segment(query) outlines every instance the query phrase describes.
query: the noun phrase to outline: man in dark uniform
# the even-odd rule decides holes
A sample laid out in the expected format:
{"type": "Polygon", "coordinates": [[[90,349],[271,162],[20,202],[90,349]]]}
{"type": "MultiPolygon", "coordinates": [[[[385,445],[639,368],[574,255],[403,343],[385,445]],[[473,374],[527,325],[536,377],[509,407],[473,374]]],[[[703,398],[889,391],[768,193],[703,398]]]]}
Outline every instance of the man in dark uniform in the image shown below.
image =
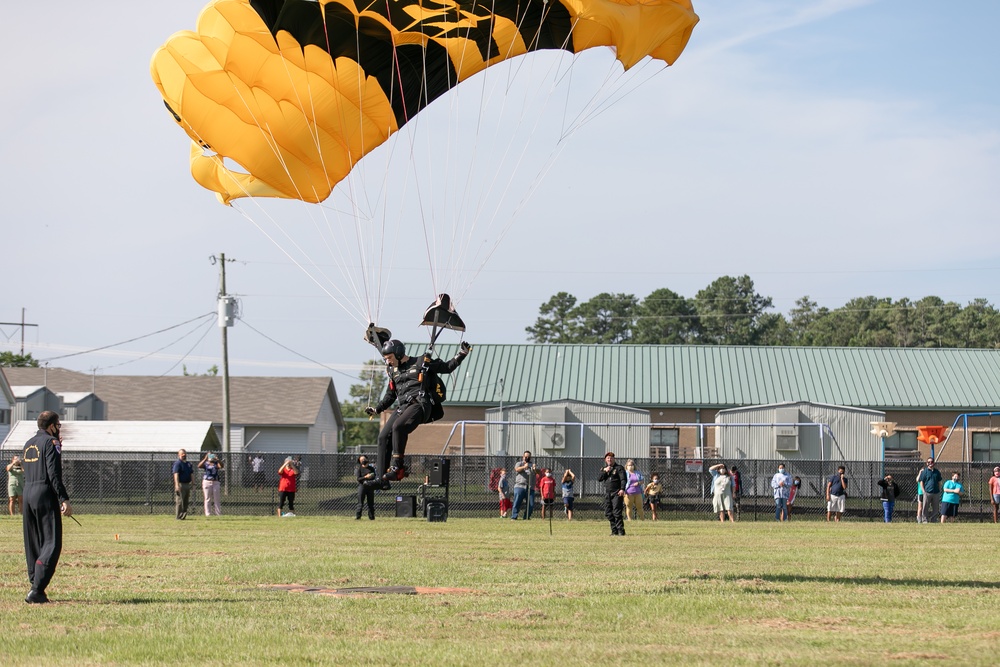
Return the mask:
{"type": "Polygon", "coordinates": [[[174,482],[175,502],[175,517],[179,520],[185,520],[188,512],[189,502],[193,472],[193,466],[186,458],[187,454],[185,448],[178,451],[177,458],[172,467],[172,474],[174,482]]]}
{"type": "Polygon", "coordinates": [[[627,483],[627,474],[624,468],[616,463],[614,453],[608,452],[605,456],[606,465],[601,471],[598,481],[605,483],[605,510],[606,516],[610,523],[612,536],[625,536],[623,520],[624,500],[625,490],[627,483]]]}
{"type": "Polygon", "coordinates": [[[378,437],[377,473],[381,475],[382,489],[388,489],[390,481],[400,481],[405,475],[403,459],[408,436],[420,425],[440,418],[440,398],[435,390],[439,385],[436,375],[452,373],[464,360],[471,350],[471,345],[462,341],[458,354],[448,362],[431,358],[429,352],[419,359],[406,356],[405,345],[395,339],[385,342],[381,351],[387,367],[388,383],[386,393],[376,406],[365,408],[366,415],[373,416],[384,411],[398,401],[398,407],[386,421],[378,437]],[[392,456],[391,465],[389,460],[390,452],[392,456]]]}
{"type": "Polygon", "coordinates": [[[26,443],[23,455],[25,489],[24,490],[23,527],[27,572],[32,587],[25,600],[29,605],[49,602],[45,591],[52,578],[61,553],[62,541],[62,515],[72,516],[72,509],[62,480],[60,432],[61,426],[58,413],[44,410],[37,419],[38,433],[26,443]]]}
{"type": "Polygon", "coordinates": [[[367,456],[361,455],[358,459],[358,465],[356,469],[356,477],[358,484],[358,498],[356,510],[356,520],[360,520],[366,502],[368,510],[368,517],[371,521],[375,519],[374,507],[374,494],[375,488],[381,487],[381,482],[378,480],[375,468],[368,461],[367,456]]]}

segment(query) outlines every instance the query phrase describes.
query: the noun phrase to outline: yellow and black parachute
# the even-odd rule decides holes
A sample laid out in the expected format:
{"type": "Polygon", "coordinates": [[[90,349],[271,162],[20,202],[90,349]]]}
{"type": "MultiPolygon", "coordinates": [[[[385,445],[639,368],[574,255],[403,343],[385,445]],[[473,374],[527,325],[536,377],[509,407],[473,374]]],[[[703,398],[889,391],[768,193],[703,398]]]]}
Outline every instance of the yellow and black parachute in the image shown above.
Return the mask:
{"type": "Polygon", "coordinates": [[[626,69],[648,56],[672,64],[684,48],[698,19],[689,0],[384,0],[363,4],[346,0],[214,0],[202,10],[195,32],[177,32],[152,56],[151,74],[170,112],[192,139],[191,170],[198,183],[217,193],[223,204],[244,196],[277,197],[322,202],[360,159],[442,94],[490,65],[540,49],[560,49],[575,53],[592,47],[611,47],[626,69]],[[226,167],[227,158],[246,172],[226,167]]]}

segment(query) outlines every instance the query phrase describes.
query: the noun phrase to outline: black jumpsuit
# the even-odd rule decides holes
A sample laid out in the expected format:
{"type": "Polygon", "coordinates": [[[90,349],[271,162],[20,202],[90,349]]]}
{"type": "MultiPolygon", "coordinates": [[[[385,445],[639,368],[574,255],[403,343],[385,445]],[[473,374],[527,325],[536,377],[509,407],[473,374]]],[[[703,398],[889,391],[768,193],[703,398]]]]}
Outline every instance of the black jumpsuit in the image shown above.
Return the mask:
{"type": "Polygon", "coordinates": [[[370,464],[358,464],[356,471],[356,476],[358,483],[358,497],[356,511],[356,519],[360,519],[362,514],[365,503],[367,503],[368,509],[368,518],[373,521],[375,517],[374,508],[374,491],[379,482],[374,467],[370,464]],[[369,479],[368,475],[373,475],[369,479]]]}
{"type": "Polygon", "coordinates": [[[422,387],[419,377],[423,359],[410,357],[399,363],[398,367],[388,367],[389,383],[386,393],[375,407],[376,413],[382,413],[398,399],[398,407],[387,420],[378,437],[377,471],[380,476],[389,468],[390,455],[400,459],[405,455],[405,449],[408,437],[418,426],[429,421],[434,398],[426,388],[434,386],[433,376],[443,374],[450,374],[464,361],[466,355],[461,352],[447,362],[432,358],[427,367],[430,377],[426,378],[422,387]]]}
{"type": "Polygon", "coordinates": [[[24,479],[25,483],[23,503],[23,534],[28,577],[33,589],[43,593],[52,579],[61,553],[62,543],[62,525],[61,502],[68,502],[69,498],[62,480],[61,453],[57,441],[44,430],[39,430],[37,434],[27,442],[23,454],[24,479]]]}
{"type": "Polygon", "coordinates": [[[615,463],[611,470],[607,471],[602,468],[598,481],[604,482],[605,488],[605,508],[606,518],[610,521],[611,535],[625,535],[623,519],[624,497],[618,493],[627,486],[627,474],[621,465],[615,463]]]}

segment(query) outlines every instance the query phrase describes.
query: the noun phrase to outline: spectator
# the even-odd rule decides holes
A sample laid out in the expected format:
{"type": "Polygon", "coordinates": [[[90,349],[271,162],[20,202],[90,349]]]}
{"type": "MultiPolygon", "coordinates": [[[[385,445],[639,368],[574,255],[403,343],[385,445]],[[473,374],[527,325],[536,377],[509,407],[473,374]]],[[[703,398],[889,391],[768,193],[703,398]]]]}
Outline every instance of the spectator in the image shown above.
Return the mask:
{"type": "Polygon", "coordinates": [[[738,471],[737,466],[733,465],[730,470],[730,475],[732,479],[733,493],[733,502],[735,515],[739,514],[741,496],[742,494],[742,477],[740,472],[738,471]]]}
{"type": "Polygon", "coordinates": [[[360,520],[366,504],[369,521],[375,519],[374,500],[375,488],[381,488],[381,481],[377,477],[376,470],[365,455],[360,455],[357,460],[356,479],[358,484],[355,520],[360,520]]]}
{"type": "Polygon", "coordinates": [[[185,449],[179,449],[177,456],[177,460],[173,461],[172,474],[174,484],[175,504],[175,518],[178,520],[185,520],[188,512],[192,478],[193,478],[193,467],[187,460],[187,454],[185,449]]]}
{"type": "Polygon", "coordinates": [[[921,470],[916,479],[917,483],[922,483],[923,491],[922,523],[928,523],[933,521],[935,515],[939,512],[942,478],[940,471],[936,469],[934,458],[928,458],[925,468],[921,470]]]}
{"type": "Polygon", "coordinates": [[[794,504],[802,484],[801,479],[797,476],[795,476],[789,490],[789,497],[787,505],[787,518],[789,521],[793,512],[794,504]]]}
{"type": "Polygon", "coordinates": [[[598,482],[604,482],[605,492],[605,512],[610,524],[612,536],[625,536],[623,519],[624,497],[628,478],[624,468],[615,462],[615,456],[613,452],[607,452],[605,456],[605,465],[598,478],[598,482]]]}
{"type": "Polygon", "coordinates": [[[725,464],[717,464],[709,468],[712,476],[713,509],[718,515],[720,522],[725,522],[725,515],[728,514],[730,522],[734,522],[732,510],[732,480],[725,464]]]}
{"type": "Polygon", "coordinates": [[[570,469],[566,469],[562,477],[561,488],[565,514],[567,519],[571,521],[573,516],[574,494],[575,475],[570,469]]]}
{"type": "Polygon", "coordinates": [[[523,504],[527,499],[527,506],[522,517],[526,520],[530,519],[534,497],[534,479],[537,468],[531,460],[531,451],[525,451],[520,462],[515,465],[515,476],[513,505],[511,513],[511,519],[516,520],[523,504]]]}
{"type": "Polygon", "coordinates": [[[644,519],[644,511],[642,499],[643,481],[643,475],[636,470],[636,465],[633,459],[628,459],[625,466],[627,477],[627,481],[625,491],[625,509],[626,519],[630,521],[636,519],[640,520],[644,519]]]}
{"type": "Polygon", "coordinates": [[[278,471],[279,481],[279,505],[278,512],[279,516],[288,517],[295,517],[294,507],[295,497],[297,489],[297,479],[299,475],[299,470],[297,462],[291,457],[287,457],[278,471]],[[286,500],[288,503],[289,511],[286,513],[282,513],[286,500]]]}
{"type": "Polygon", "coordinates": [[[923,506],[924,494],[922,482],[917,481],[916,508],[916,519],[917,523],[923,523],[923,506]]]}
{"type": "Polygon", "coordinates": [[[499,499],[499,508],[501,518],[506,518],[512,505],[510,497],[510,489],[505,468],[500,468],[496,489],[499,499]]]}
{"type": "Polygon", "coordinates": [[[214,452],[208,452],[198,464],[198,468],[203,470],[202,486],[204,498],[204,511],[206,516],[215,515],[221,515],[221,491],[220,476],[224,465],[214,452]]]}
{"type": "Polygon", "coordinates": [[[22,513],[23,489],[24,486],[23,481],[24,472],[20,456],[16,454],[12,456],[11,461],[6,467],[8,474],[9,515],[12,516],[22,513]]]}
{"type": "Polygon", "coordinates": [[[830,522],[833,516],[836,522],[840,522],[843,514],[845,510],[848,480],[845,475],[846,471],[845,466],[838,466],[837,473],[831,476],[828,480],[826,487],[827,513],[827,522],[830,522]]]}
{"type": "Polygon", "coordinates": [[[542,502],[542,518],[551,517],[553,510],[556,483],[551,470],[546,468],[539,482],[539,489],[542,502]]]}
{"type": "Polygon", "coordinates": [[[651,474],[651,482],[647,485],[643,491],[649,504],[652,520],[655,521],[658,519],[658,513],[662,500],[663,486],[660,482],[658,473],[651,474]]]}
{"type": "Polygon", "coordinates": [[[787,474],[784,463],[779,463],[778,472],[772,477],[771,484],[773,491],[776,509],[775,514],[776,521],[787,521],[787,503],[792,482],[791,476],[787,474]]]}
{"type": "Polygon", "coordinates": [[[891,523],[894,509],[895,501],[899,494],[899,488],[897,483],[893,479],[892,475],[887,473],[882,480],[878,480],[877,484],[880,488],[880,499],[883,505],[885,523],[891,523]]]}
{"type": "Polygon", "coordinates": [[[966,495],[964,487],[960,482],[960,473],[953,472],[950,480],[944,482],[943,489],[943,494],[941,498],[941,516],[940,523],[945,523],[946,519],[950,522],[955,522],[957,519],[958,510],[961,500],[961,496],[966,495]]]}
{"type": "Polygon", "coordinates": [[[262,492],[265,484],[265,476],[264,467],[265,461],[260,453],[256,453],[252,456],[248,456],[248,460],[251,466],[252,471],[251,476],[251,483],[256,493],[262,492]]]}
{"type": "Polygon", "coordinates": [[[993,513],[993,522],[998,524],[998,509],[1000,509],[1000,466],[994,468],[993,472],[993,476],[989,478],[988,485],[991,498],[993,513]]]}

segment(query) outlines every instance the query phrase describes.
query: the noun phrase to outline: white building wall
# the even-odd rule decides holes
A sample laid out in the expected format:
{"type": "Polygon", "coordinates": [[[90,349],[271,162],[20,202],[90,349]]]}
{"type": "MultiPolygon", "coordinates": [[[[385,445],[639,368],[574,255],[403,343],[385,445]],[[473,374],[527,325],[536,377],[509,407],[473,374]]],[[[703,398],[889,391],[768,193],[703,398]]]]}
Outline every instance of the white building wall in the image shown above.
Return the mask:
{"type": "Polygon", "coordinates": [[[611,449],[622,459],[648,457],[650,440],[648,411],[598,404],[573,401],[555,401],[543,403],[517,405],[486,410],[486,422],[535,422],[530,424],[503,424],[489,425],[486,429],[486,454],[518,455],[529,450],[536,456],[581,457],[601,457],[611,449]]]}
{"type": "Polygon", "coordinates": [[[754,406],[719,411],[715,420],[717,424],[751,424],[752,426],[732,426],[718,429],[719,456],[726,459],[822,460],[869,461],[881,460],[881,440],[870,433],[870,422],[885,420],[884,412],[843,406],[797,402],[772,405],[754,406]],[[811,425],[798,427],[798,451],[779,450],[776,445],[777,437],[785,429],[771,425],[786,421],[781,417],[789,407],[798,408],[799,422],[811,425]],[[829,425],[829,431],[819,428],[823,424],[829,425]]]}
{"type": "Polygon", "coordinates": [[[337,452],[339,447],[339,438],[340,432],[337,424],[335,412],[329,400],[324,400],[321,407],[315,423],[309,430],[308,441],[308,453],[314,453],[337,452]]]}

